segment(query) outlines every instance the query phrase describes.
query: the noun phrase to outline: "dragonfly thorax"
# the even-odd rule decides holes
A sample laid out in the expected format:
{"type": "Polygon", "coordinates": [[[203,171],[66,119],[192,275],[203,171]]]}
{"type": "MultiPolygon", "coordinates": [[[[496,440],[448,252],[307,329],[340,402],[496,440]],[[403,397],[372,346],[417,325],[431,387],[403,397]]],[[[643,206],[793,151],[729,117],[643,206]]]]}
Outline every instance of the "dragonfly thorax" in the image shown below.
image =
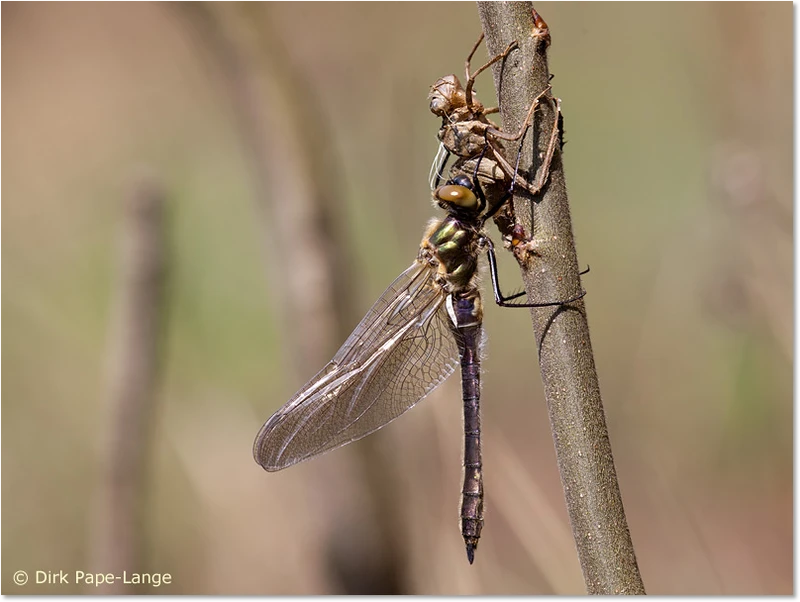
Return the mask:
{"type": "Polygon", "coordinates": [[[433,222],[421,244],[420,258],[436,265],[439,282],[448,293],[461,293],[470,288],[474,288],[474,280],[477,270],[478,242],[480,238],[477,228],[471,224],[466,223],[454,215],[449,215],[443,219],[433,222]]]}

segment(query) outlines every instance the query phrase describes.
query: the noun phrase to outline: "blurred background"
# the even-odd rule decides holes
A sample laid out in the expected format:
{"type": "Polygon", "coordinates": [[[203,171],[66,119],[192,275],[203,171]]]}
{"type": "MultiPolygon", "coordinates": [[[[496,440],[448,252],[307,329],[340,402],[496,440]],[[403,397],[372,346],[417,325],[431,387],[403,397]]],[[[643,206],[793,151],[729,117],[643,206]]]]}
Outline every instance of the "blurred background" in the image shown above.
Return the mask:
{"type": "MultiPolygon", "coordinates": [[[[115,562],[130,572],[172,573],[172,585],[140,590],[155,593],[266,594],[389,592],[436,594],[582,594],[585,590],[569,528],[538,371],[529,315],[487,304],[483,404],[486,523],[474,566],[467,564],[458,525],[462,437],[460,388],[454,376],[419,406],[374,436],[283,472],[268,475],[251,458],[252,441],[262,423],[324,365],[384,288],[412,262],[432,208],[427,178],[440,120],[428,112],[428,87],[445,73],[459,73],[481,26],[473,3],[276,3],[272,4],[24,3],[2,5],[3,386],[3,593],[79,593],[92,587],[33,583],[33,571],[103,570],[115,562]],[[32,574],[26,587],[14,585],[13,572],[32,574]],[[131,302],[137,283],[152,292],[131,302]]],[[[792,404],[793,6],[786,3],[536,3],[552,34],[553,93],[562,99],[567,142],[564,159],[580,263],[589,265],[586,304],[619,480],[644,583],[651,594],[790,594],[793,590],[792,404]]],[[[513,261],[505,255],[502,273],[509,290],[520,280],[513,261]]],[[[476,86],[484,103],[495,104],[490,74],[476,86]]]]}

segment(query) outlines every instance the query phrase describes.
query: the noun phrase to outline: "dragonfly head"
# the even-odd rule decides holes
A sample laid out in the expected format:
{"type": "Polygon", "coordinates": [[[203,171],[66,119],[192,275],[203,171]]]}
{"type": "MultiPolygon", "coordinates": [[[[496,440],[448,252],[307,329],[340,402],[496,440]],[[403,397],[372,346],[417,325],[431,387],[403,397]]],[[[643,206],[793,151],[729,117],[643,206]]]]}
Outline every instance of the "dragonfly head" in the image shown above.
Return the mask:
{"type": "Polygon", "coordinates": [[[429,95],[430,109],[435,115],[443,117],[448,117],[456,110],[467,106],[466,93],[457,76],[453,74],[451,74],[437,80],[431,88],[429,95]]]}
{"type": "Polygon", "coordinates": [[[466,176],[460,175],[448,181],[448,183],[436,189],[433,194],[434,200],[439,206],[451,214],[462,213],[466,212],[473,213],[478,213],[482,210],[482,205],[474,191],[472,180],[466,176]]]}

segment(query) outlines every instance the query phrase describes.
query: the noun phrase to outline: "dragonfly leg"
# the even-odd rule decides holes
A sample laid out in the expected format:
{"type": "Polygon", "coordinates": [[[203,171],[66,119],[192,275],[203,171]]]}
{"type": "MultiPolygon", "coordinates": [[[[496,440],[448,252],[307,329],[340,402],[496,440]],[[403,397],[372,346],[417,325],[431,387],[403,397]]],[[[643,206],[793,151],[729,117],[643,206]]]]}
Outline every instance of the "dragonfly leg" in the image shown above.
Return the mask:
{"type": "Polygon", "coordinates": [[[490,209],[482,218],[484,222],[495,215],[506,203],[511,197],[511,194],[507,193],[501,198],[501,200],[492,207],[490,209]]]}
{"type": "Polygon", "coordinates": [[[492,143],[491,147],[495,158],[507,174],[513,174],[513,183],[519,182],[530,194],[537,195],[541,192],[549,177],[551,164],[559,138],[561,119],[560,99],[554,99],[544,94],[551,88],[548,84],[548,88],[535,98],[519,131],[515,134],[508,134],[494,128],[487,128],[487,133],[494,138],[512,141],[520,140],[517,156],[516,167],[512,169],[511,165],[492,143]],[[529,182],[519,175],[519,164],[525,136],[531,124],[531,118],[542,97],[554,108],[554,120],[547,146],[542,161],[537,170],[537,177],[533,182],[529,182]]]}
{"type": "MultiPolygon", "coordinates": [[[[527,291],[523,291],[507,296],[503,296],[504,301],[510,301],[521,297],[527,295],[527,291]]],[[[580,276],[587,274],[590,270],[590,266],[587,265],[587,268],[579,273],[580,276]]]]}
{"type": "MultiPolygon", "coordinates": [[[[539,177],[533,186],[519,177],[519,167],[524,141],[525,135],[531,124],[526,125],[521,137],[511,184],[508,192],[509,196],[513,196],[514,188],[518,180],[527,190],[530,194],[536,194],[541,191],[549,177],[550,171],[550,165],[555,149],[556,140],[561,129],[561,124],[560,99],[556,99],[555,106],[556,121],[553,129],[552,129],[547,151],[539,173],[539,177]]],[[[527,245],[532,245],[535,222],[535,207],[531,206],[531,237],[528,241],[527,245]]],[[[535,252],[535,249],[526,249],[530,252],[535,252]]],[[[525,247],[519,246],[521,250],[525,247]]]]}
{"type": "Polygon", "coordinates": [[[535,110],[543,98],[552,103],[552,98],[545,95],[552,89],[549,83],[544,90],[535,97],[529,108],[525,118],[517,133],[511,134],[513,133],[504,132],[498,129],[489,128],[490,132],[489,133],[496,138],[509,141],[515,141],[520,139],[528,129],[532,120],[532,116],[535,110]]]}
{"type": "Polygon", "coordinates": [[[467,80],[465,87],[465,91],[467,106],[471,108],[473,103],[472,96],[473,86],[478,75],[496,62],[505,58],[515,49],[519,47],[517,41],[512,41],[501,54],[495,56],[479,68],[473,73],[470,72],[470,64],[474,55],[484,38],[484,34],[482,32],[467,58],[465,62],[465,69],[467,80]]]}
{"type": "MultiPolygon", "coordinates": [[[[487,207],[487,201],[478,177],[479,170],[481,162],[485,156],[487,149],[487,145],[484,145],[483,149],[482,149],[477,161],[473,172],[472,181],[475,193],[479,201],[479,212],[481,212],[487,207]]],[[[483,218],[485,221],[486,217],[483,218]]]]}
{"type": "MultiPolygon", "coordinates": [[[[549,178],[550,172],[550,166],[558,143],[561,119],[561,103],[560,99],[554,99],[550,97],[546,97],[553,108],[554,112],[554,121],[547,147],[542,162],[537,171],[538,175],[533,183],[527,185],[528,192],[535,195],[541,192],[549,178]]],[[[521,154],[522,148],[522,144],[521,142],[519,151],[521,154]]]]}
{"type": "Polygon", "coordinates": [[[525,293],[520,293],[509,296],[502,295],[499,283],[496,256],[493,244],[490,239],[485,238],[490,271],[490,275],[495,301],[500,307],[528,307],[526,308],[539,307],[558,306],[570,303],[578,300],[582,298],[586,295],[586,291],[581,291],[581,293],[565,300],[555,302],[537,303],[511,303],[512,300],[522,296],[525,293]]]}

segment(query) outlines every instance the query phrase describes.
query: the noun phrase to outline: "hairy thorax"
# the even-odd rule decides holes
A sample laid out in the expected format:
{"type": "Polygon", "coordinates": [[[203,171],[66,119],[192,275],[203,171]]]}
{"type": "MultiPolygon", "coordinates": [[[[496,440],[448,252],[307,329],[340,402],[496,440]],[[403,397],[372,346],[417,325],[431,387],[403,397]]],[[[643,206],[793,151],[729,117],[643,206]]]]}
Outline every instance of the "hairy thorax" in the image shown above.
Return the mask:
{"type": "Polygon", "coordinates": [[[437,271],[437,282],[447,293],[462,294],[476,286],[478,248],[480,237],[475,228],[466,226],[454,216],[448,216],[443,219],[432,221],[422,242],[418,260],[426,262],[435,267],[437,271]]]}

